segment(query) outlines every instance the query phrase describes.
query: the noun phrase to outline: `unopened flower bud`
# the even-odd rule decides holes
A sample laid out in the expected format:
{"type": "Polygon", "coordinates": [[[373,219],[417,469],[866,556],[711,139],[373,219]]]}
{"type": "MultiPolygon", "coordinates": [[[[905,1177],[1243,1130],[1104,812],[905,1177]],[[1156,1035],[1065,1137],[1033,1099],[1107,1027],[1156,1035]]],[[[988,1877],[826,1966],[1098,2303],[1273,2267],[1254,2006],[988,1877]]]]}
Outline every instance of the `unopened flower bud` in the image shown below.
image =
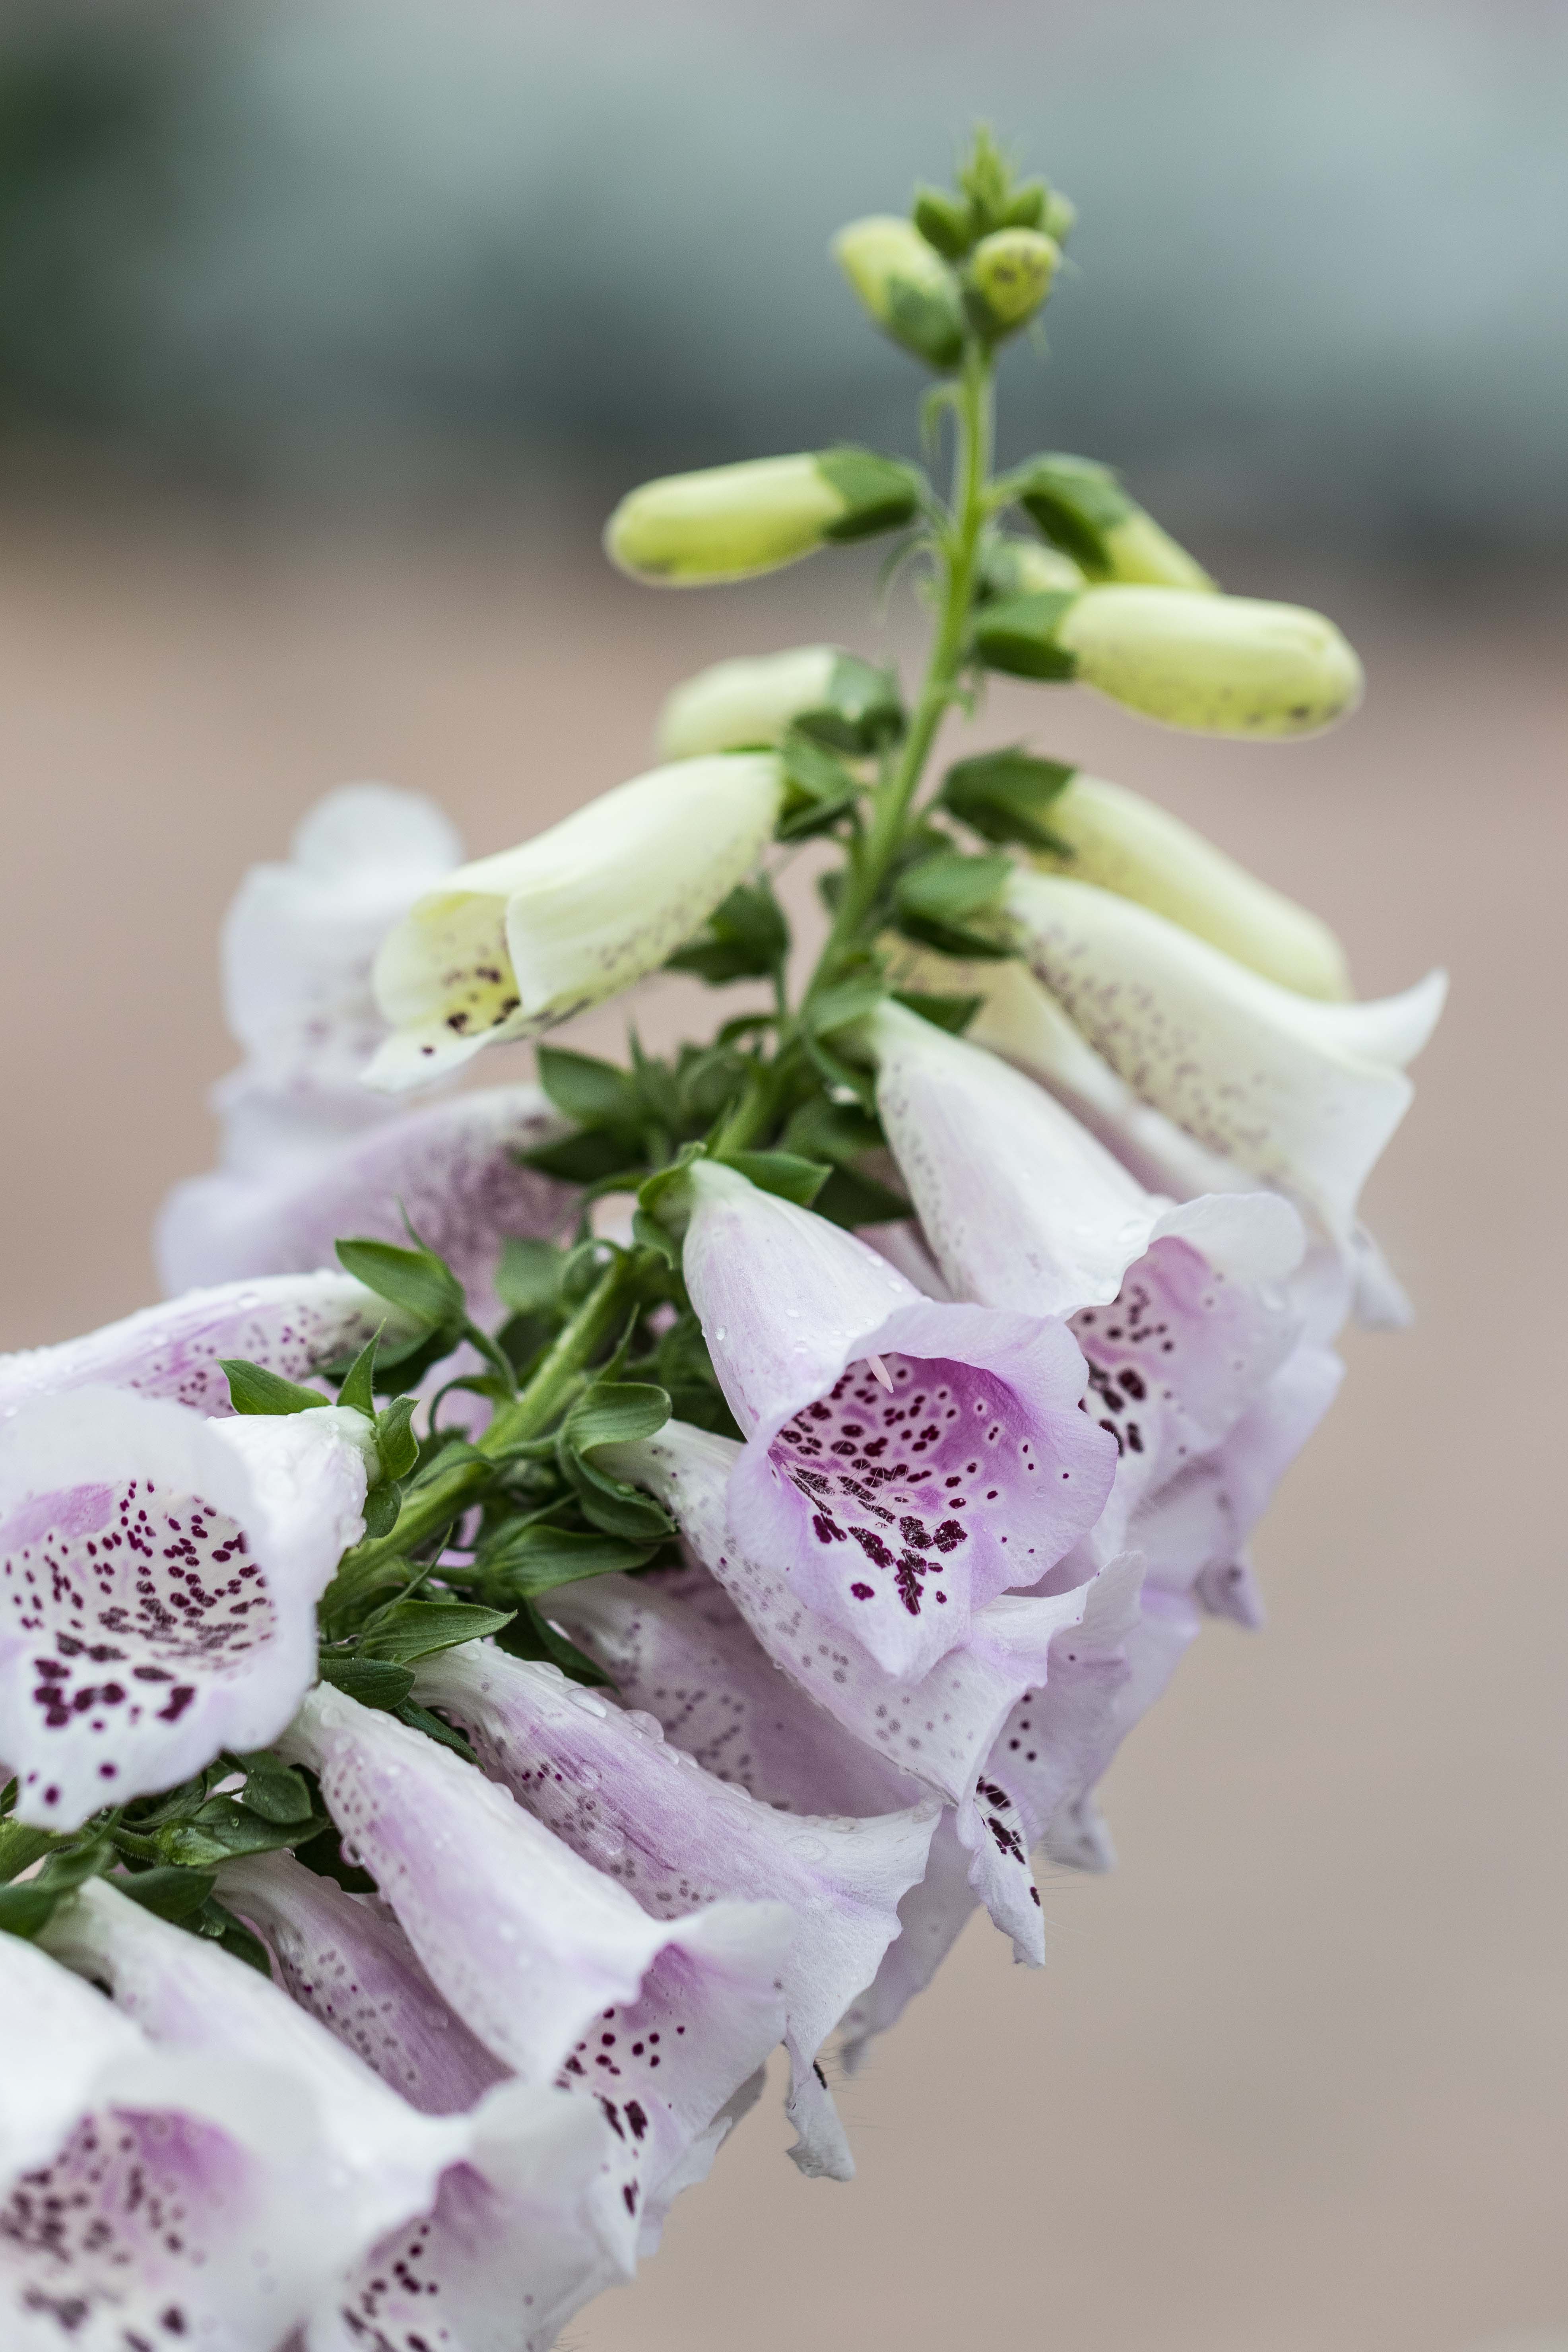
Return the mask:
{"type": "MultiPolygon", "coordinates": [[[[961,358],[963,340],[963,317],[957,283],[925,229],[935,221],[934,214],[919,227],[897,215],[871,215],[846,226],[832,240],[832,253],[871,317],[893,339],[933,366],[947,370],[961,358]]],[[[952,205],[954,237],[962,208],[952,205]]]]}
{"type": "Polygon", "coordinates": [[[902,714],[892,675],[834,646],[806,646],[760,657],[730,659],[711,666],[675,688],[665,703],[658,725],[658,749],[668,761],[776,744],[791,726],[801,722],[846,751],[863,751],[898,731],[902,714]]]}
{"type": "Polygon", "coordinates": [[[1047,191],[1042,216],[1037,226],[1060,247],[1064,246],[1077,222],[1077,206],[1061,192],[1053,189],[1047,191]]]}
{"type": "Polygon", "coordinates": [[[1054,239],[1034,228],[1009,226],[984,238],[974,250],[970,265],[973,286],[988,332],[993,336],[1013,332],[1033,317],[1047,298],[1060,255],[1054,239]]]}
{"type": "Polygon", "coordinates": [[[1062,854],[1037,853],[1036,863],[1138,901],[1266,977],[1307,997],[1342,1001],[1351,994],[1346,959],[1338,940],[1320,919],[1264,883],[1166,810],[1119,784],[1080,772],[1049,802],[1049,831],[1062,845],[1062,854]]]}
{"type": "Polygon", "coordinates": [[[858,447],[844,446],[819,452],[754,460],[656,479],[631,491],[616,507],[605,530],[605,550],[617,568],[645,583],[676,586],[704,585],[760,575],[799,560],[828,542],[845,542],[901,526],[917,511],[920,478],[910,466],[858,447]]]}
{"type": "Polygon", "coordinates": [[[698,929],[752,866],[773,832],[785,789],[781,763],[771,752],[691,760],[662,767],[605,793],[524,845],[462,866],[421,898],[381,944],[373,974],[378,1005],[394,1030],[366,1074],[368,1084],[392,1093],[446,1075],[486,1045],[533,1035],[653,971],[698,929]]]}
{"type": "Polygon", "coordinates": [[[917,191],[912,207],[912,218],[919,232],[936,251],[948,259],[960,259],[969,249],[974,235],[969,205],[948,191],[922,184],[917,191]]]}
{"type": "Polygon", "coordinates": [[[1130,498],[1112,469],[1090,459],[1053,453],[1030,461],[1015,478],[1013,494],[1048,541],[1072,556],[1092,580],[1189,589],[1212,589],[1215,584],[1193,558],[1130,498]]]}
{"type": "Polygon", "coordinates": [[[1363,669],[1352,649],[1329,620],[1304,608],[1257,600],[1132,586],[1090,586],[1076,595],[1038,593],[981,607],[974,635],[980,657],[991,667],[1040,678],[1079,677],[1119,702],[1168,725],[1219,735],[1286,738],[1317,732],[1354,709],[1363,689],[1363,669]]]}
{"type": "Polygon", "coordinates": [[[1003,535],[984,550],[980,566],[983,593],[994,598],[1012,597],[1044,592],[1075,592],[1087,583],[1080,565],[1060,550],[1014,535],[1003,535]]]}

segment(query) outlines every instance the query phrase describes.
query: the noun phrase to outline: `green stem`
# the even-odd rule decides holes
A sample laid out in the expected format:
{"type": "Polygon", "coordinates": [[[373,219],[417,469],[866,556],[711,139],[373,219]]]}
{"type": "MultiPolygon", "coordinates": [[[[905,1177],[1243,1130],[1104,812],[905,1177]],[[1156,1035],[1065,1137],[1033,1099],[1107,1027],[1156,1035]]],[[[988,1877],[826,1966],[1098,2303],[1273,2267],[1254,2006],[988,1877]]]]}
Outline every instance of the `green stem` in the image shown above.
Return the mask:
{"type": "Polygon", "coordinates": [[[869,830],[850,866],[831,930],[807,992],[808,998],[826,983],[858,938],[901,840],[910,807],[943,716],[953,698],[963,655],[980,539],[989,511],[986,495],[992,459],[994,423],[993,360],[988,351],[973,341],[966,351],[958,389],[952,520],[942,548],[946,572],[941,616],[921,691],[898,757],[874,795],[869,830]]]}
{"type": "Polygon", "coordinates": [[[521,1442],[544,1433],[572,1398],[588,1367],[622,1323],[638,1279],[632,1258],[619,1252],[566,1324],[517,1398],[499,1408],[474,1450],[406,1496],[395,1527],[384,1536],[365,1539],[346,1554],[320,1603],[325,1623],[331,1625],[376,1588],[392,1564],[404,1562],[409,1551],[443,1530],[486,1491],[494,1478],[494,1461],[521,1442]]]}

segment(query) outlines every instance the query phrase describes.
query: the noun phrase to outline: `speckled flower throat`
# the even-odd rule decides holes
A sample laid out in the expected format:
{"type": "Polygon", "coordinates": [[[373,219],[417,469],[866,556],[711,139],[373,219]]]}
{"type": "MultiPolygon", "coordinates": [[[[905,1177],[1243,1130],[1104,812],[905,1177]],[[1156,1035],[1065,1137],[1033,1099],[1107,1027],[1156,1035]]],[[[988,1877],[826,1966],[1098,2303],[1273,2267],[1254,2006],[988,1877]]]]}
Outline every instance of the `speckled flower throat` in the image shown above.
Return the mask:
{"type": "Polygon", "coordinates": [[[838,2096],[975,1917],[1034,1969],[1048,1958],[1037,1868],[1107,1869],[1106,1773],[1208,1619],[1262,1622],[1249,1539],[1338,1387],[1340,1329],[1408,1319],[1400,1284],[1359,1217],[1359,1191],[1403,1115],[1444,982],[1358,1003],[1332,931],[1135,792],[985,730],[990,675],[1037,681],[1042,732],[1069,679],[1172,728],[1285,743],[1347,714],[1362,690],[1355,654],[1321,614],[1225,593],[1099,460],[1056,452],[994,466],[996,358],[1048,299],[1074,210],[978,132],[952,184],[842,230],[833,254],[868,318],[923,369],[926,440],[951,477],[858,446],[772,456],[636,487],[606,523],[609,561],[654,587],[739,582],[872,536],[917,577],[931,643],[907,685],[873,639],[722,659],[672,689],[655,724],[656,764],[534,836],[469,858],[440,810],[389,785],[333,792],[238,892],[224,926],[225,1009],[241,1059],[218,1089],[219,1164],[171,1191],[155,1234],[165,1298],[108,1328],[0,1361],[0,2342],[108,2352],[544,2352],[593,2295],[632,2280],[774,2075],[805,2174],[847,2183],[856,2160],[838,2096]],[[595,1059],[551,1033],[667,971],[714,991],[711,1017],[671,1053],[595,1059]],[[814,843],[823,919],[797,942],[774,882],[814,843]],[[527,1044],[533,1062],[461,1092],[447,1083],[479,1055],[527,1044]]]}

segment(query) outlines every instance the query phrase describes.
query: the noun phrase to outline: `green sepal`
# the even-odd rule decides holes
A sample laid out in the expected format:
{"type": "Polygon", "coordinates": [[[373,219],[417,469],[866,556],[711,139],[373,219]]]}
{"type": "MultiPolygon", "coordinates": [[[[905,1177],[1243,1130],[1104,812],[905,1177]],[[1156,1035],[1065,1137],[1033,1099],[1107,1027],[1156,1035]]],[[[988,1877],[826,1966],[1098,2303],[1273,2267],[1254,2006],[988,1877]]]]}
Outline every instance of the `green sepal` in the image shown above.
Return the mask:
{"type": "Polygon", "coordinates": [[[716,987],[746,978],[772,978],[781,970],[790,946],[789,928],[765,878],[737,886],[711,913],[703,931],[668,958],[666,969],[689,973],[716,987]]]}
{"type": "Polygon", "coordinates": [[[321,1654],[319,1661],[320,1679],[369,1707],[393,1711],[411,1694],[414,1678],[412,1668],[394,1663],[352,1655],[321,1654]]]}
{"type": "Polygon", "coordinates": [[[48,1851],[54,1843],[54,1832],[6,1819],[0,1822],[0,1883],[6,1883],[17,1877],[48,1851]]]}
{"type": "Polygon", "coordinates": [[[585,1129],[519,1154],[521,1164],[565,1183],[584,1186],[598,1183],[635,1165],[637,1154],[627,1147],[625,1139],[609,1130],[585,1129]]]}
{"type": "Polygon", "coordinates": [[[374,1371],[377,1351],[386,1327],[383,1323],[355,1357],[340,1387],[337,1402],[340,1407],[357,1410],[374,1422],[376,1418],[374,1371]]]}
{"type": "Polygon", "coordinates": [[[399,1667],[409,1666],[422,1657],[499,1633],[510,1620],[510,1613],[470,1602],[405,1599],[391,1602],[371,1620],[361,1639],[357,1655],[363,1663],[386,1662],[399,1667]]]}
{"type": "Polygon", "coordinates": [[[558,1306],[563,1254],[550,1241],[512,1236],[504,1243],[495,1278],[495,1288],[503,1304],[517,1314],[533,1316],[552,1314],[558,1306]]]}
{"type": "Polygon", "coordinates": [[[656,1433],[671,1416],[668,1392],[651,1383],[600,1380],[588,1389],[570,1410],[557,1436],[556,1454],[561,1472],[574,1488],[585,1517],[599,1530],[632,1542],[660,1542],[672,1532],[673,1521],[654,1499],[600,1466],[592,1457],[604,1446],[639,1440],[656,1433]]]}
{"type": "Polygon", "coordinates": [[[187,1925],[200,1913],[212,1895],[216,1878],[211,1871],[163,1864],[139,1871],[121,1873],[113,1880],[114,1889],[160,1918],[175,1925],[187,1925]]]}
{"type": "Polygon", "coordinates": [[[482,1544],[474,1562],[476,1581],[494,1599],[525,1601],[570,1583],[609,1573],[627,1573],[645,1566],[664,1538],[635,1542],[599,1531],[559,1527],[542,1521],[503,1522],[482,1544]]]}
{"type": "Polygon", "coordinates": [[[847,1166],[868,1152],[884,1148],[885,1139],[879,1121],[858,1107],[836,1104],[816,1094],[796,1110],[784,1131],[784,1148],[810,1159],[828,1161],[834,1167],[847,1166]]]}
{"type": "Polygon", "coordinates": [[[271,1978],[271,1958],[263,1942],[231,1911],[214,1896],[210,1896],[191,1921],[195,1932],[216,1942],[234,1958],[257,1969],[259,1974],[271,1978]]]}
{"type": "Polygon", "coordinates": [[[1063,453],[1048,453],[1027,460],[1006,478],[1002,489],[1028,514],[1045,538],[1071,556],[1092,579],[1110,577],[1113,563],[1106,543],[1109,533],[1140,510],[1111,468],[1097,461],[1063,453]]]}
{"type": "Polygon", "coordinates": [[[951,1034],[962,1035],[986,1000],[981,995],[946,994],[901,990],[893,992],[893,1001],[951,1034]]]}
{"type": "Polygon", "coordinates": [[[552,1627],[532,1603],[525,1603],[506,1633],[498,1638],[500,1644],[512,1654],[527,1660],[554,1664],[571,1679],[590,1687],[614,1687],[611,1677],[597,1666],[593,1660],[552,1627]]]}
{"type": "Polygon", "coordinates": [[[294,1382],[247,1360],[219,1359],[219,1365],[227,1381],[231,1405],[237,1415],[286,1415],[329,1405],[332,1401],[319,1391],[294,1382]]]}
{"type": "Polygon", "coordinates": [[[907,721],[897,671],[891,665],[878,666],[847,651],[837,655],[823,704],[796,717],[795,728],[836,750],[857,754],[871,753],[900,739],[907,721]]]}
{"type": "Polygon", "coordinates": [[[910,1200],[881,1181],[849,1167],[837,1167],[831,1171],[814,1204],[816,1213],[849,1231],[863,1225],[902,1221],[914,1214],[910,1200]]]}
{"type": "Polygon", "coordinates": [[[831,1171],[828,1167],[786,1150],[740,1151],[720,1155],[721,1164],[735,1169],[759,1190],[781,1197],[805,1208],[810,1208],[831,1171]]]}
{"type": "Polygon", "coordinates": [[[364,1540],[379,1540],[393,1532],[401,1514],[401,1490],[396,1482],[383,1480],[367,1490],[363,1509],[364,1540]]]}
{"type": "Polygon", "coordinates": [[[470,1744],[462,1735],[429,1710],[412,1700],[406,1700],[392,1710],[403,1723],[458,1754],[467,1762],[474,1765],[478,1759],[470,1744]]]}
{"type": "Polygon", "coordinates": [[[999,226],[1041,229],[1045,223],[1050,192],[1045,179],[1037,179],[1024,184],[1016,190],[999,226]]]}
{"type": "MultiPolygon", "coordinates": [[[[463,1287],[446,1262],[436,1253],[421,1247],[409,1248],[371,1237],[338,1240],[335,1252],[343,1269],[404,1313],[431,1336],[450,1334],[454,1344],[466,1320],[467,1307],[463,1287]]],[[[388,1353],[388,1363],[401,1360],[396,1350],[388,1353]]]]}
{"type": "Polygon", "coordinates": [[[539,1082],[551,1101],[581,1129],[616,1128],[635,1129],[642,1117],[642,1107],[635,1078],[617,1066],[568,1049],[541,1045],[536,1050],[539,1082]]]}
{"type": "Polygon", "coordinates": [[[919,470],[901,461],[854,445],[842,445],[816,454],[817,471],[846,502],[846,512],[823,533],[827,541],[848,543],[905,525],[919,512],[927,485],[919,470]]]}
{"type": "Polygon", "coordinates": [[[921,236],[943,257],[952,262],[963,258],[974,240],[974,229],[969,205],[948,191],[922,184],[917,188],[910,215],[921,236]]]}
{"type": "Polygon", "coordinates": [[[904,869],[894,887],[894,916],[898,929],[907,936],[942,953],[960,958],[1002,959],[1015,952],[1010,943],[970,928],[971,919],[994,908],[1013,870],[1011,860],[999,856],[965,856],[954,852],[938,852],[904,869]]]}
{"type": "Polygon", "coordinates": [[[1072,590],[1044,590],[981,605],[973,622],[973,649],[986,667],[1010,674],[1047,681],[1067,680],[1077,675],[1077,656],[1055,641],[1055,631],[1080,592],[1072,590]]]}
{"type": "Polygon", "coordinates": [[[775,826],[775,836],[782,842],[798,842],[827,831],[857,806],[862,787],[838,757],[807,732],[807,720],[799,720],[785,735],[780,748],[785,776],[786,793],[782,814],[775,826]]]}
{"type": "Polygon", "coordinates": [[[232,1756],[231,1762],[247,1776],[237,1800],[246,1810],[276,1825],[293,1825],[311,1819],[314,1810],[310,1791],[299,1771],[270,1753],[232,1756]]]}
{"type": "Polygon", "coordinates": [[[989,752],[957,763],[948,770],[937,798],[940,803],[984,839],[1001,845],[1017,844],[1037,851],[1061,852],[1063,846],[1046,822],[1046,812],[1079,772],[1074,764],[1037,758],[1018,747],[989,752]]]}
{"type": "Polygon", "coordinates": [[[201,1869],[215,1867],[228,1858],[291,1847],[319,1833],[322,1823],[310,1815],[288,1823],[268,1821],[227,1795],[211,1798],[190,1821],[169,1822],[156,1832],[153,1843],[165,1863],[201,1869]]]}
{"type": "Polygon", "coordinates": [[[959,289],[920,285],[894,275],[887,280],[884,294],[885,311],[880,322],[888,335],[934,368],[946,373],[955,367],[963,355],[964,315],[959,289]]]}
{"type": "Polygon", "coordinates": [[[634,1224],[635,1238],[642,1245],[659,1252],[672,1266],[679,1266],[679,1244],[689,1218],[690,1190],[687,1172],[694,1160],[702,1154],[699,1144],[684,1145],[674,1162],[644,1181],[637,1191],[634,1224]]]}
{"type": "Polygon", "coordinates": [[[396,1398],[378,1413],[375,1423],[375,1442],[384,1476],[387,1480],[402,1480],[415,1469],[418,1460],[418,1442],[412,1429],[412,1416],[418,1402],[415,1397],[405,1395],[396,1398]]]}
{"type": "Polygon", "coordinates": [[[18,1885],[0,1886],[0,1931],[30,1940],[48,1923],[60,1898],[58,1894],[36,1880],[18,1885]]]}
{"type": "Polygon", "coordinates": [[[870,1014],[887,992],[879,971],[857,975],[808,998],[802,1011],[803,1024],[813,1038],[824,1039],[850,1027],[870,1014]]]}

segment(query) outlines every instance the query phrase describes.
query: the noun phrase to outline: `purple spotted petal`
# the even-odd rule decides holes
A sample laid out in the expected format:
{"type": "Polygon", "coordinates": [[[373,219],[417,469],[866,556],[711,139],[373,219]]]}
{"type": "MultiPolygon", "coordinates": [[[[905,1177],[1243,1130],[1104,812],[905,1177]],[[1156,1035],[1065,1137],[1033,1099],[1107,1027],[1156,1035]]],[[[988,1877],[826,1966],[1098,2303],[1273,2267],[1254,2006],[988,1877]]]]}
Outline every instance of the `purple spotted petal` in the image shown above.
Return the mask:
{"type": "Polygon", "coordinates": [[[733,1783],[766,1805],[790,1813],[872,1816],[903,1810],[917,1785],[826,1712],[773,1663],[721,1584],[702,1569],[631,1578],[614,1576],[585,1580],[550,1595],[550,1615],[609,1675],[627,1705],[657,1717],[668,1739],[720,1780],[733,1783]]]}
{"type": "Polygon", "coordinates": [[[1100,1742],[1100,1759],[1081,1790],[1063,1800],[1044,1836],[1044,1849],[1052,1860],[1076,1867],[1104,1871],[1114,1862],[1114,1852],[1095,1802],[1094,1788],[1124,1738],[1162,1695],[1202,1622],[1193,1601],[1146,1583],[1142,1598],[1139,1621],[1123,1643],[1127,1671],[1108,1710],[1100,1742]]]}
{"type": "Polygon", "coordinates": [[[652,2189],[783,2037],[783,2000],[779,1979],[793,1925],[783,1905],[721,1902],[660,1924],[631,1895],[579,1856],[495,1783],[423,1736],[323,1686],[313,1692],[280,1745],[320,1774],[323,1795],[354,1856],[371,1872],[434,1984],[471,2031],[525,2083],[577,2082],[614,2105],[644,2150],[644,2183],[652,2189]]]}
{"type": "Polygon", "coordinates": [[[408,2328],[481,2352],[490,2345],[543,2350],[570,2315],[602,2287],[632,2273],[638,2232],[625,2191],[637,2182],[634,2147],[595,2099],[519,2086],[489,2097],[507,2073],[440,1998],[392,1916],[279,1853],[238,1862],[224,1870],[223,1897],[263,1936],[290,1996],[417,2109],[437,2115],[477,2106],[468,2158],[444,2172],[434,2207],[373,2250],[311,2327],[311,2347],[361,2345],[376,2329],[398,2346],[408,2328]]]}
{"type": "Polygon", "coordinates": [[[1034,1583],[1099,1517],[1114,1471],[1114,1446],[1077,1411],[1086,1375],[1082,1359],[1062,1325],[1026,1315],[924,1300],[878,1253],[795,1205],[759,1192],[732,1171],[700,1160],[691,1171],[695,1203],[683,1253],[686,1277],[724,1391],[749,1442],[731,1479],[731,1526],[749,1551],[785,1564],[800,1602],[864,1647],[888,1674],[916,1679],[966,1637],[971,1612],[1010,1587],[1034,1583]]]}
{"type": "Polygon", "coordinates": [[[1043,1935],[1026,1856],[1016,1852],[1005,1806],[983,1785],[986,1760],[1002,1725],[1020,1694],[1046,1680],[1053,1635],[1078,1620],[1083,1592],[1000,1597],[974,1613],[967,1637],[922,1677],[901,1680],[887,1674],[861,1645],[813,1614],[785,1575],[735,1542],[728,1523],[726,1488],[738,1451],[732,1443],[671,1421],[655,1438],[605,1452],[619,1474],[649,1486],[670,1509],[692,1550],[734,1600],[763,1648],[810,1696],[879,1757],[957,1809],[958,1829],[982,1899],[1026,1958],[1042,1957],[1043,1935]]]}
{"type": "Polygon", "coordinates": [[[362,1417],[330,1407],[298,1415],[205,1422],[179,1406],[105,1388],[83,1388],[26,1406],[0,1426],[0,1749],[12,1759],[19,1782],[17,1818],[64,1831],[104,1806],[179,1783],[225,1749],[265,1747],[288,1721],[316,1670],[315,1601],[362,1529],[366,1475],[362,1417]]]}
{"type": "Polygon", "coordinates": [[[405,1213],[425,1244],[445,1256],[469,1292],[472,1310],[485,1316],[493,1303],[493,1276],[501,1244],[509,1235],[544,1236],[557,1233],[571,1212],[571,1189],[521,1166],[519,1155],[563,1132],[564,1124],[537,1087],[520,1086],[476,1093],[384,1120],[364,1134],[332,1139],[256,1169],[240,1164],[188,1181],[174,1190],[160,1213],[157,1238],[159,1266],[166,1289],[304,1271],[331,1264],[338,1237],[365,1235],[405,1243],[405,1213]]]}
{"type": "Polygon", "coordinates": [[[784,1902],[795,1923],[784,1969],[785,2038],[794,2076],[789,2109],[802,2137],[796,2158],[805,2171],[847,2179],[854,2169],[832,2104],[812,2065],[852,1993],[871,1977],[897,1927],[898,1901],[921,1875],[939,1807],[930,1802],[871,1820],[805,1818],[781,1813],[707,1774],[683,1750],[668,1745],[653,1717],[628,1714],[566,1680],[554,1667],[517,1660],[478,1642],[428,1658],[416,1669],[416,1696],[461,1726],[474,1743],[484,1769],[579,1853],[626,1886],[653,1917],[668,1920],[723,1897],[784,1902]]]}
{"type": "Polygon", "coordinates": [[[841,2021],[843,2036],[838,2055],[847,2075],[859,2072],[873,2041],[898,2021],[910,2001],[928,1987],[981,1902],[970,1882],[971,1856],[958,1836],[956,1811],[946,1808],[933,1837],[925,1878],[905,1896],[900,1909],[900,1932],[885,1955],[877,1975],[850,2005],[841,2021]]]}
{"type": "Polygon", "coordinates": [[[0,1416],[39,1396],[97,1383],[171,1400],[211,1416],[232,1410],[220,1358],[250,1360],[292,1381],[304,1381],[321,1365],[359,1349],[388,1315],[387,1307],[355,1280],[335,1271],[228,1283],[145,1309],[81,1338],[0,1358],[0,1416]]]}

